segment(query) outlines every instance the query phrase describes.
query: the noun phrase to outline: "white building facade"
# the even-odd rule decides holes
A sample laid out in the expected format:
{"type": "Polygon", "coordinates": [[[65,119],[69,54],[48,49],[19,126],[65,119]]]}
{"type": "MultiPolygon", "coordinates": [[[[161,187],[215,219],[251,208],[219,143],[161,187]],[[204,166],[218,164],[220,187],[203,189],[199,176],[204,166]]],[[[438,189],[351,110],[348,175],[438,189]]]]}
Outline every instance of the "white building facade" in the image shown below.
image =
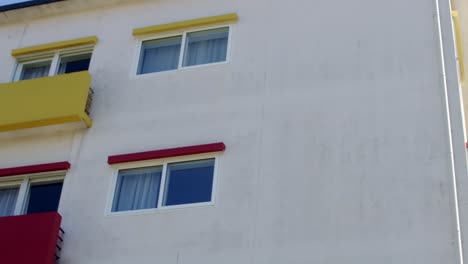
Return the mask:
{"type": "Polygon", "coordinates": [[[0,111],[0,204],[8,220],[33,212],[34,193],[43,198],[40,187],[59,189],[42,191],[58,193],[58,208],[64,232],[58,263],[69,264],[182,263],[253,263],[257,264],[304,263],[461,263],[467,249],[463,244],[468,196],[464,130],[449,1],[404,0],[382,1],[268,1],[160,0],[156,1],[68,0],[0,12],[0,111]]]}

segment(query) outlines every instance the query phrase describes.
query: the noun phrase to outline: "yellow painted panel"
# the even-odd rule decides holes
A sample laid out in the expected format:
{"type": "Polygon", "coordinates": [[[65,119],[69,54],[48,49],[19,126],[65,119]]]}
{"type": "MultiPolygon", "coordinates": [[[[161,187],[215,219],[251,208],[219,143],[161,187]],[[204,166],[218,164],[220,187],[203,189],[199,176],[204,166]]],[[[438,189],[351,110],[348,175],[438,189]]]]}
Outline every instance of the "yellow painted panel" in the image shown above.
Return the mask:
{"type": "Polygon", "coordinates": [[[458,11],[452,11],[452,15],[454,22],[454,27],[456,38],[456,43],[458,58],[460,74],[460,77],[462,85],[465,83],[465,68],[464,64],[463,47],[461,36],[460,25],[459,20],[458,11]]]}
{"type": "Polygon", "coordinates": [[[12,56],[19,56],[48,51],[54,50],[85,45],[94,45],[98,42],[98,38],[96,36],[88,37],[70,40],[50,43],[46,44],[32,46],[28,47],[20,48],[12,50],[12,56]]]}
{"type": "Polygon", "coordinates": [[[82,113],[81,117],[80,115],[80,120],[84,121],[88,128],[92,126],[92,121],[90,117],[85,113],[82,113]]]}
{"type": "Polygon", "coordinates": [[[46,119],[42,120],[36,120],[27,122],[10,124],[2,125],[0,125],[0,132],[11,131],[15,130],[46,126],[53,125],[62,124],[81,121],[80,117],[78,116],[69,116],[67,117],[63,117],[46,119]]]}
{"type": "Polygon", "coordinates": [[[236,22],[238,21],[238,15],[235,13],[226,14],[202,18],[181,21],[170,23],[151,26],[133,29],[133,35],[136,36],[150,34],[158,33],[177,30],[187,28],[199,26],[203,26],[216,24],[236,22]]]}
{"type": "Polygon", "coordinates": [[[6,131],[44,126],[74,122],[83,121],[90,127],[91,121],[85,110],[86,105],[91,82],[91,75],[86,71],[80,72],[60,75],[16,82],[0,84],[0,131],[6,131]]]}

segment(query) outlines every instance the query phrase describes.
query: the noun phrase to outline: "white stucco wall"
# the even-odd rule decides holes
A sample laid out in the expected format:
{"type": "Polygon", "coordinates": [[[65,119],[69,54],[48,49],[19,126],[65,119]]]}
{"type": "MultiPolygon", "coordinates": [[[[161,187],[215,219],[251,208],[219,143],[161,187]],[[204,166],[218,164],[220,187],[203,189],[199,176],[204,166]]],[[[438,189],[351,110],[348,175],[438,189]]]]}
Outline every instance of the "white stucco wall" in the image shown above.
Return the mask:
{"type": "MultiPolygon", "coordinates": [[[[468,4],[466,1],[458,0],[451,0],[453,9],[458,12],[458,16],[460,27],[460,42],[462,46],[462,54],[458,54],[458,55],[463,63],[466,64],[468,63],[468,27],[466,26],[468,21],[468,4]]],[[[461,87],[464,95],[463,102],[464,109],[468,109],[468,100],[466,82],[461,85],[461,87]]],[[[468,77],[468,67],[465,65],[464,75],[468,77]]],[[[467,122],[467,114],[465,114],[465,125],[467,122]]]]}
{"type": "Polygon", "coordinates": [[[63,227],[67,231],[61,264],[188,263],[200,264],[277,263],[425,263],[458,263],[458,253],[447,128],[433,2],[424,0],[360,1],[269,1],[162,0],[127,3],[74,13],[0,25],[0,82],[9,82],[16,63],[9,53],[15,48],[92,35],[99,37],[90,66],[95,94],[92,116],[95,125],[90,129],[23,136],[0,137],[0,168],[66,160],[70,160],[72,167],[66,177],[59,210],[63,217],[63,227]],[[207,143],[224,141],[228,148],[219,160],[215,205],[145,214],[105,216],[106,201],[114,170],[106,162],[109,155],[207,143]],[[131,72],[138,41],[131,34],[132,28],[237,11],[240,20],[233,28],[231,61],[227,64],[133,78],[131,72]]]}

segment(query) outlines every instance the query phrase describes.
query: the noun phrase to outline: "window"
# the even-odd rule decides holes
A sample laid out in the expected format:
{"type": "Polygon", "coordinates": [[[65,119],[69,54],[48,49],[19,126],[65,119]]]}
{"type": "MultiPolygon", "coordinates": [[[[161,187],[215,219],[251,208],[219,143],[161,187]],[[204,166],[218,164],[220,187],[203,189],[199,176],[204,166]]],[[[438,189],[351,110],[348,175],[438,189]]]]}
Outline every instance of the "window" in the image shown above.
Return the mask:
{"type": "Polygon", "coordinates": [[[59,203],[63,182],[63,176],[50,176],[32,177],[14,177],[16,180],[5,180],[0,182],[0,216],[6,216],[26,214],[46,212],[57,211],[59,203]]]}
{"type": "Polygon", "coordinates": [[[202,205],[212,202],[213,198],[214,174],[215,158],[208,158],[199,160],[162,162],[162,165],[137,168],[130,168],[118,170],[117,177],[115,184],[114,195],[112,201],[111,212],[133,211],[134,210],[170,208],[175,206],[186,205],[202,205]]]}
{"type": "Polygon", "coordinates": [[[42,61],[29,63],[25,63],[23,66],[22,72],[21,73],[20,80],[26,80],[43,77],[48,76],[49,74],[51,62],[52,61],[48,60],[46,61],[42,61]]]}
{"type": "Polygon", "coordinates": [[[19,187],[8,187],[10,188],[6,188],[0,189],[0,216],[9,216],[14,214],[18,193],[19,191],[19,187]]]}
{"type": "Polygon", "coordinates": [[[226,61],[228,40],[228,36],[229,28],[220,28],[222,29],[217,29],[194,32],[187,34],[186,39],[184,59],[183,66],[190,66],[226,61]]]}
{"type": "Polygon", "coordinates": [[[57,74],[63,74],[84,71],[88,70],[90,62],[91,57],[91,53],[87,53],[83,54],[63,56],[61,56],[59,64],[57,74]]]}
{"type": "Polygon", "coordinates": [[[60,197],[63,183],[61,182],[49,183],[31,184],[29,189],[29,193],[25,209],[27,214],[45,212],[57,211],[60,197]]]}
{"type": "Polygon", "coordinates": [[[164,38],[146,40],[142,41],[137,71],[138,75],[172,70],[199,65],[217,63],[223,62],[227,61],[229,32],[229,26],[220,28],[189,32],[184,32],[183,34],[164,38]]]}
{"type": "Polygon", "coordinates": [[[113,204],[112,211],[121,211],[145,209],[157,207],[162,171],[162,167],[154,167],[139,169],[122,170],[119,173],[116,186],[115,196],[113,204]]]}
{"type": "Polygon", "coordinates": [[[154,40],[144,41],[142,44],[139,69],[139,74],[143,74],[147,73],[164,71],[177,69],[178,65],[182,37],[180,36],[174,37],[154,40]]]}
{"type": "Polygon", "coordinates": [[[56,75],[88,70],[92,52],[89,48],[81,49],[63,50],[46,53],[41,55],[29,56],[21,58],[18,58],[18,67],[17,67],[14,79],[15,81],[22,80],[26,80],[56,75]]]}
{"type": "Polygon", "coordinates": [[[166,206],[197,203],[207,202],[211,201],[213,178],[214,160],[210,159],[211,160],[189,161],[191,162],[170,163],[167,167],[167,173],[164,191],[163,205],[166,206]]]}

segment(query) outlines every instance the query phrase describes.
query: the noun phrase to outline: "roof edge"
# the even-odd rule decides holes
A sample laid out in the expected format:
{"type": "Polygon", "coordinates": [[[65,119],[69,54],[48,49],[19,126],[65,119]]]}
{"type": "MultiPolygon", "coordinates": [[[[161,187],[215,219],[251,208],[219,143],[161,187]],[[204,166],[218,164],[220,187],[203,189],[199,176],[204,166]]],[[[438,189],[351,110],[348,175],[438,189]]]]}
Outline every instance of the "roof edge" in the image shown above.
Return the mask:
{"type": "Polygon", "coordinates": [[[33,0],[29,1],[11,4],[0,6],[0,12],[3,12],[12,10],[25,8],[34,6],[52,3],[57,2],[64,1],[66,0],[33,0]]]}

